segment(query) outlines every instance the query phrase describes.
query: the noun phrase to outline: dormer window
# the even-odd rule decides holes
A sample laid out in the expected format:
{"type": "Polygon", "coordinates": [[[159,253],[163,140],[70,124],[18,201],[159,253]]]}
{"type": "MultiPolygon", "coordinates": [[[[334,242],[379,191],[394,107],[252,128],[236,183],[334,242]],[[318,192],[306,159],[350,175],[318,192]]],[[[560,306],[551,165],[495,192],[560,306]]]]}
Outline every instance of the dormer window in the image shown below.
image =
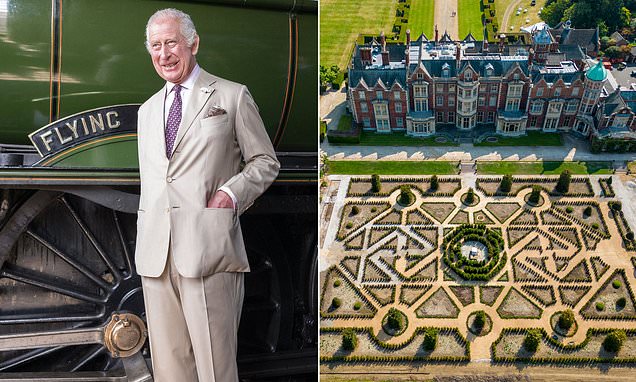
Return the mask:
{"type": "Polygon", "coordinates": [[[486,69],[485,72],[486,76],[492,76],[494,71],[493,68],[492,64],[487,64],[485,68],[486,69]]]}
{"type": "Polygon", "coordinates": [[[556,87],[554,90],[554,97],[559,97],[561,92],[561,88],[560,87],[556,87]]]}
{"type": "Polygon", "coordinates": [[[472,81],[472,72],[469,70],[467,70],[464,75],[464,80],[467,81],[472,81]]]}
{"type": "Polygon", "coordinates": [[[514,73],[513,75],[513,79],[515,80],[519,80],[520,78],[520,77],[519,73],[514,73]]]}
{"type": "Polygon", "coordinates": [[[450,67],[446,62],[442,67],[442,77],[446,78],[450,77],[450,67]]]}
{"type": "Polygon", "coordinates": [[[417,79],[423,79],[424,77],[423,73],[422,72],[418,72],[416,76],[417,79]]]}

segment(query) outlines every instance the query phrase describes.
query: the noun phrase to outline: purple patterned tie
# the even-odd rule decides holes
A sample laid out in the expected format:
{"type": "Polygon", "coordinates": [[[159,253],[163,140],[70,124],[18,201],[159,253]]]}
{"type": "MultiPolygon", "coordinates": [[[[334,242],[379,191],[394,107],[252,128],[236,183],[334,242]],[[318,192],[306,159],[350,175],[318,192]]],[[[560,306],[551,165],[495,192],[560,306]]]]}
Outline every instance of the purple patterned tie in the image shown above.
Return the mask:
{"type": "Polygon", "coordinates": [[[168,159],[170,159],[172,155],[172,151],[173,147],[175,141],[182,117],[182,99],[180,93],[181,85],[177,84],[173,87],[174,95],[174,99],[169,111],[166,126],[165,136],[166,142],[166,154],[168,159]]]}

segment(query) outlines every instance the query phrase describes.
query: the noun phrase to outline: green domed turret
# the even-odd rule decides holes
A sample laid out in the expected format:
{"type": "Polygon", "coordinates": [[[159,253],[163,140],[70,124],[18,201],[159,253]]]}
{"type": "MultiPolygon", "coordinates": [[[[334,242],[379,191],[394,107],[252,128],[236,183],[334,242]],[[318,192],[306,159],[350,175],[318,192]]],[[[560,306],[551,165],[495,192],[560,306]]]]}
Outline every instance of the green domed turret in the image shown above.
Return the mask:
{"type": "Polygon", "coordinates": [[[603,63],[600,59],[597,64],[588,70],[586,74],[586,78],[593,81],[604,81],[607,77],[607,70],[604,68],[603,63]]]}

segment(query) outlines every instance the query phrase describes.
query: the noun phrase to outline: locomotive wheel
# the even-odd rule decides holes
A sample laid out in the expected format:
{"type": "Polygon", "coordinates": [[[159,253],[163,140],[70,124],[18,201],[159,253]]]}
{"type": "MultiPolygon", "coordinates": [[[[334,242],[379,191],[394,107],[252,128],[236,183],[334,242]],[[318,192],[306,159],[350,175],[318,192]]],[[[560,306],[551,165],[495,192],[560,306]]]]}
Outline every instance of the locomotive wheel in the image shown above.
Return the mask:
{"type": "MultiPolygon", "coordinates": [[[[141,282],[134,268],[134,245],[136,229],[136,215],[117,211],[74,195],[49,191],[37,191],[17,207],[9,209],[11,215],[4,219],[0,234],[0,335],[26,335],[50,331],[68,331],[101,327],[113,316],[113,312],[126,312],[145,319],[141,282]]],[[[290,336],[293,305],[291,294],[290,272],[284,260],[283,253],[276,252],[276,241],[269,240],[266,249],[258,252],[247,243],[252,272],[246,275],[246,294],[239,338],[239,353],[245,355],[276,351],[281,340],[290,336]]],[[[108,376],[126,374],[121,360],[99,344],[86,345],[57,346],[0,352],[0,372],[44,372],[48,373],[89,372],[108,372],[108,376]]],[[[243,230],[249,230],[251,219],[247,216],[243,230]]],[[[145,344],[140,353],[149,356],[148,349],[145,344]]]]}

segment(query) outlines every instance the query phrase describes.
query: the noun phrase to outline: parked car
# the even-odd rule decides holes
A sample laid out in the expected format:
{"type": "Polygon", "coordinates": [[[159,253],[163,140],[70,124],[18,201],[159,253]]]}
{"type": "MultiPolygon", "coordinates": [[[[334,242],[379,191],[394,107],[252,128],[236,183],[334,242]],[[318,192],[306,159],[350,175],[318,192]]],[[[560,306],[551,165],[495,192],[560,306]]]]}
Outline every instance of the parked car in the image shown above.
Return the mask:
{"type": "Polygon", "coordinates": [[[530,4],[531,6],[535,6],[536,4],[536,0],[532,0],[530,4]]]}
{"type": "Polygon", "coordinates": [[[630,74],[630,76],[635,77],[636,77],[636,70],[632,70],[630,74]]]}

